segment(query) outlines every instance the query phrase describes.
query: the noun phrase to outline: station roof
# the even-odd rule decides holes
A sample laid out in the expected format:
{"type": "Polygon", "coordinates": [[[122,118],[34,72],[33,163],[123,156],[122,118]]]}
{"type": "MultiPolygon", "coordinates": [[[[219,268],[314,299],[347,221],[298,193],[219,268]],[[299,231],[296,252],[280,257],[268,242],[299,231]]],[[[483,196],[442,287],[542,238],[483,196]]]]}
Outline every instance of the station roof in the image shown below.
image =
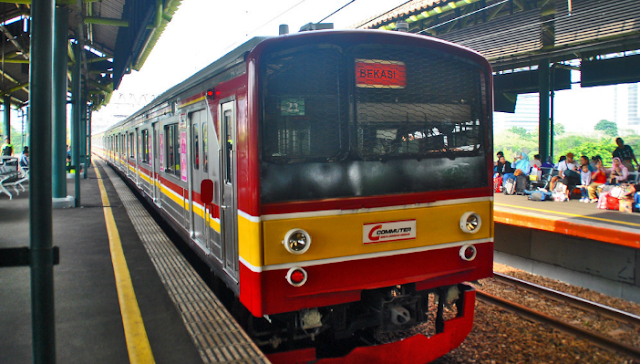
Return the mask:
{"type": "Polygon", "coordinates": [[[542,59],[549,59],[554,62],[576,59],[589,60],[608,54],[630,52],[640,49],[640,10],[637,0],[621,0],[615,1],[587,0],[554,1],[546,0],[413,0],[387,12],[355,25],[360,29],[374,29],[395,30],[401,21],[408,23],[408,31],[441,38],[473,49],[484,55],[497,70],[529,66],[542,59]]]}
{"type": "MultiPolygon", "coordinates": [[[[113,91],[118,88],[123,76],[131,71],[140,69],[167,25],[171,20],[182,0],[57,0],[56,11],[69,11],[69,40],[68,44],[69,64],[76,62],[72,48],[79,44],[83,49],[81,56],[82,71],[92,108],[96,109],[107,103],[113,91]]],[[[7,95],[11,96],[11,103],[20,106],[28,104],[30,39],[31,21],[30,14],[31,0],[0,0],[0,29],[2,38],[0,68],[0,98],[7,95]]]]}

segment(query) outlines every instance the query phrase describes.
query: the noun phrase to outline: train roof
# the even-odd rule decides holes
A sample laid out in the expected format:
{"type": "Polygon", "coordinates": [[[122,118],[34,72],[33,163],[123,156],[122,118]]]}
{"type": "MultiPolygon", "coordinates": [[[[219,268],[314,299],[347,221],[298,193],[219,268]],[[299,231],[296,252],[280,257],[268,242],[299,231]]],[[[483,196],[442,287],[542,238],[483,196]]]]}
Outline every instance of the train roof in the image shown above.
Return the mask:
{"type": "Polygon", "coordinates": [[[203,82],[208,78],[218,74],[222,72],[228,68],[244,61],[246,54],[252,50],[255,46],[270,37],[254,37],[236,48],[180,83],[170,88],[155,98],[148,104],[130,116],[108,128],[109,129],[123,125],[166,101],[195,86],[203,82]]]}

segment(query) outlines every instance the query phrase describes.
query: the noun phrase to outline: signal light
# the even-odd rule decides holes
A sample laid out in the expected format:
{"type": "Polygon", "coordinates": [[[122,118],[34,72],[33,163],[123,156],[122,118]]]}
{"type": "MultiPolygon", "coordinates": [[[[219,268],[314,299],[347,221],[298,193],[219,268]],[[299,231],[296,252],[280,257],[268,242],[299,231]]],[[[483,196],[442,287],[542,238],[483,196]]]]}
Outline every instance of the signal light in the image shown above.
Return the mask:
{"type": "Polygon", "coordinates": [[[287,281],[293,286],[295,287],[299,287],[305,284],[307,280],[307,273],[303,268],[299,267],[294,267],[288,270],[286,277],[287,281]]]}
{"type": "Polygon", "coordinates": [[[464,260],[467,261],[471,261],[475,259],[477,255],[477,249],[472,245],[465,245],[463,246],[462,246],[459,252],[459,256],[464,260]]]}
{"type": "Polygon", "coordinates": [[[211,89],[206,91],[206,97],[210,99],[214,99],[216,94],[215,89],[211,89]]]}

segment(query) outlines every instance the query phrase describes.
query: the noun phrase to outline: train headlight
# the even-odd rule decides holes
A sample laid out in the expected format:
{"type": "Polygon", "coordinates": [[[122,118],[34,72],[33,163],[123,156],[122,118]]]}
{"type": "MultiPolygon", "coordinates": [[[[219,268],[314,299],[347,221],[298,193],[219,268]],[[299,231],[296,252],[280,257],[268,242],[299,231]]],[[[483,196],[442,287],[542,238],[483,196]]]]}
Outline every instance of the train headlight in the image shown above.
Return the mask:
{"type": "Polygon", "coordinates": [[[460,222],[460,228],[463,232],[471,234],[475,234],[480,230],[482,223],[481,217],[477,213],[473,212],[467,212],[462,215],[460,222]]]}
{"type": "Polygon", "coordinates": [[[311,242],[311,237],[305,230],[296,228],[288,231],[285,235],[283,242],[282,242],[288,252],[292,254],[299,255],[305,253],[309,249],[311,242]]]}
{"type": "Polygon", "coordinates": [[[299,267],[292,267],[287,273],[286,278],[288,282],[288,283],[295,287],[299,287],[305,284],[307,280],[307,273],[303,268],[299,267]]]}

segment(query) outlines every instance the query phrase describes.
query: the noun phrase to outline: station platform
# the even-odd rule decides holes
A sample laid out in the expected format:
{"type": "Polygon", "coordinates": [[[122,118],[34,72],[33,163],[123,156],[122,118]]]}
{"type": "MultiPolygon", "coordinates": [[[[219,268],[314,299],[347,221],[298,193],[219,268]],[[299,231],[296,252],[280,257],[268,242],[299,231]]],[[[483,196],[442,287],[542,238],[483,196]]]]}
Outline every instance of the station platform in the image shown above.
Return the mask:
{"type": "Polygon", "coordinates": [[[596,204],[583,203],[578,200],[563,202],[544,201],[542,202],[530,201],[526,196],[497,194],[494,197],[494,220],[495,224],[494,261],[536,274],[636,302],[640,302],[640,213],[628,213],[598,209],[596,204]]]}
{"type": "MultiPolygon", "coordinates": [[[[241,329],[205,284],[184,259],[126,186],[112,170],[99,160],[88,171],[88,178],[81,181],[81,208],[53,210],[53,229],[54,245],[60,248],[60,263],[54,267],[56,358],[58,363],[116,363],[139,362],[174,363],[269,363],[241,329]]],[[[0,268],[0,363],[33,363],[32,345],[31,288],[29,267],[0,268]]],[[[10,199],[5,195],[0,195],[0,248],[29,246],[29,204],[28,190],[10,199]]],[[[68,195],[74,195],[74,180],[68,180],[68,195]]]]}
{"type": "Polygon", "coordinates": [[[594,240],[633,248],[640,249],[640,213],[628,213],[598,209],[597,204],[583,203],[578,200],[571,200],[564,202],[543,201],[539,202],[528,200],[527,196],[496,194],[494,198],[494,219],[496,223],[532,228],[576,237],[594,240]]]}

